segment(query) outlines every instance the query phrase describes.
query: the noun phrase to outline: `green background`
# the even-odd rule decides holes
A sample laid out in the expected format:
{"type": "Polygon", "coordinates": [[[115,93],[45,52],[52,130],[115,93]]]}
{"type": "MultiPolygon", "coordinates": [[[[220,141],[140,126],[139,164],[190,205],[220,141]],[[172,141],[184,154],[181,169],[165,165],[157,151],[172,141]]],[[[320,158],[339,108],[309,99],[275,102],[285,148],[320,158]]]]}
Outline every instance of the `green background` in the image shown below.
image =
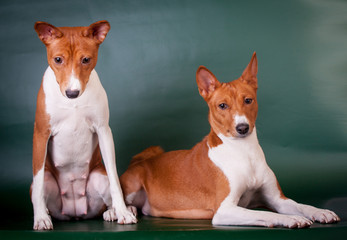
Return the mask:
{"type": "Polygon", "coordinates": [[[0,236],[25,238],[116,238],[159,238],[226,237],[247,238],[259,237],[270,238],[323,238],[347,234],[347,78],[347,2],[335,0],[251,1],[190,0],[72,1],[67,0],[51,1],[19,1],[1,0],[0,5],[0,67],[1,71],[0,86],[0,236]],[[47,64],[45,48],[33,28],[35,21],[45,21],[57,26],[86,26],[103,19],[110,21],[111,29],[104,43],[100,46],[98,63],[96,69],[109,98],[110,123],[115,139],[118,173],[122,174],[127,167],[131,157],[150,145],[161,145],[165,150],[188,149],[208,134],[207,106],[199,95],[195,80],[195,73],[199,65],[207,66],[223,83],[239,77],[251,58],[253,51],[257,52],[259,67],[258,79],[259,83],[258,97],[259,109],[257,124],[258,136],[270,166],[275,172],[285,194],[295,200],[335,210],[342,218],[342,223],[326,226],[316,224],[310,229],[297,231],[275,229],[247,228],[213,228],[208,221],[188,221],[165,219],[141,218],[139,224],[131,226],[119,226],[113,223],[104,223],[101,219],[79,222],[54,222],[55,231],[48,233],[31,232],[33,218],[29,192],[32,175],[31,164],[33,123],[37,93],[47,64]]]}

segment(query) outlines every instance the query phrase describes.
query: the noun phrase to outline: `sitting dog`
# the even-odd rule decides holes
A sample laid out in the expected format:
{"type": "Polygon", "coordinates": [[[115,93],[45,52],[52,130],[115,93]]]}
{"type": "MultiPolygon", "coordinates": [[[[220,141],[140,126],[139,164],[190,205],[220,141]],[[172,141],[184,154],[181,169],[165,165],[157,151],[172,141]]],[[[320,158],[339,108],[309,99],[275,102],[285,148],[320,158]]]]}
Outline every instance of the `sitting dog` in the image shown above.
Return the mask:
{"type": "Polygon", "coordinates": [[[94,68],[97,62],[98,50],[99,46],[104,40],[110,28],[108,21],[99,21],[87,27],[55,27],[45,22],[36,22],[35,29],[42,42],[46,45],[48,62],[49,66],[44,75],[38,95],[33,140],[33,180],[31,188],[31,195],[34,211],[34,230],[52,229],[53,227],[50,215],[57,219],[63,220],[92,218],[103,213],[104,220],[109,221],[117,220],[121,224],[135,223],[137,221],[134,215],[125,205],[116,170],[114,143],[109,123],[109,113],[107,97],[94,68]],[[102,164],[101,155],[106,165],[102,164]]]}
{"type": "Polygon", "coordinates": [[[256,95],[257,91],[257,73],[258,69],[256,54],[254,53],[252,59],[240,78],[228,83],[220,83],[208,69],[202,66],[198,68],[196,78],[200,94],[210,107],[208,117],[211,128],[210,133],[190,150],[184,150],[165,152],[159,147],[152,147],[147,149],[133,158],[127,171],[121,176],[120,181],[124,192],[126,203],[141,209],[143,214],[158,217],[180,218],[187,219],[212,219],[212,225],[245,225],[275,227],[301,228],[310,226],[315,221],[322,223],[331,223],[339,221],[339,217],[332,211],[319,209],[312,206],[297,203],[285,197],[274,174],[267,164],[261,147],[258,142],[255,124],[258,108],[256,95]],[[276,212],[249,210],[258,207],[265,207],[276,212]]]}

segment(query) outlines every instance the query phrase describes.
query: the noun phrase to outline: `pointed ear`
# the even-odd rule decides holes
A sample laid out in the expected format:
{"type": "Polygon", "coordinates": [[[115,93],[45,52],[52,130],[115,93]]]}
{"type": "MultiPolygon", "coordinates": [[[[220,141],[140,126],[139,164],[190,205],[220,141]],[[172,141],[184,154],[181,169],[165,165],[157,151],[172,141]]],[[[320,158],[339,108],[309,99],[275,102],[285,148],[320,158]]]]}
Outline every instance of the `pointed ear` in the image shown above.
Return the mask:
{"type": "Polygon", "coordinates": [[[196,79],[200,95],[205,99],[205,100],[210,97],[211,93],[218,87],[221,85],[219,81],[217,79],[206,67],[202,66],[200,66],[197,71],[196,75],[196,79]]]}
{"type": "Polygon", "coordinates": [[[241,80],[257,88],[257,79],[258,65],[257,61],[256,52],[254,52],[251,60],[241,76],[241,80]]]}
{"type": "Polygon", "coordinates": [[[54,26],[45,22],[36,22],[34,26],[34,28],[38,35],[41,41],[46,45],[50,44],[54,39],[59,38],[63,36],[63,33],[54,26]]]}
{"type": "Polygon", "coordinates": [[[86,37],[89,37],[93,39],[99,44],[101,44],[104,40],[106,37],[106,36],[110,29],[110,25],[108,21],[102,20],[104,21],[99,21],[94,23],[90,25],[83,35],[86,37]]]}

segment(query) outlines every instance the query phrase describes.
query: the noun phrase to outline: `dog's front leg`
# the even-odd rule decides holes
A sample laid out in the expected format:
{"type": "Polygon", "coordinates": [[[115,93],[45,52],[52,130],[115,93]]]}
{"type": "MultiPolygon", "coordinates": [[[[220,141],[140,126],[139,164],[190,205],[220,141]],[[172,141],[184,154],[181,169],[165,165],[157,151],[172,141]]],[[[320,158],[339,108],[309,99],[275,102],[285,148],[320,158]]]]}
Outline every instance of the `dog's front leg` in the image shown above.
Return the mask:
{"type": "Polygon", "coordinates": [[[286,197],[285,196],[282,191],[273,172],[270,172],[268,179],[264,185],[262,190],[265,203],[269,208],[274,210],[279,213],[283,214],[294,215],[299,215],[320,223],[332,223],[340,221],[340,218],[333,212],[329,210],[324,209],[320,209],[312,206],[298,203],[293,200],[286,197]]]}
{"type": "Polygon", "coordinates": [[[107,126],[98,127],[97,131],[101,152],[110,184],[110,193],[112,200],[112,206],[107,206],[109,209],[105,212],[103,216],[105,221],[112,221],[117,220],[121,224],[129,224],[138,222],[136,218],[132,212],[128,210],[124,202],[122,191],[120,185],[118,176],[116,168],[115,155],[114,145],[112,133],[110,128],[107,124],[107,126]]]}
{"type": "Polygon", "coordinates": [[[240,207],[235,204],[229,195],[222,203],[214,216],[212,220],[212,225],[221,225],[256,226],[273,227],[280,226],[278,227],[297,228],[302,228],[310,226],[312,222],[305,218],[300,216],[291,216],[283,215],[271,212],[264,211],[252,210],[240,207]]]}
{"type": "Polygon", "coordinates": [[[53,229],[53,225],[47,209],[46,203],[44,197],[44,179],[45,165],[47,150],[47,146],[50,135],[49,131],[40,131],[40,126],[39,128],[36,123],[34,128],[33,147],[33,180],[31,188],[31,198],[33,206],[34,214],[34,224],[33,228],[36,230],[46,230],[53,229]]]}
{"type": "Polygon", "coordinates": [[[298,215],[303,216],[313,221],[321,223],[332,223],[340,221],[340,218],[332,211],[324,209],[320,209],[312,206],[298,203],[291,199],[287,198],[273,185],[273,188],[268,190],[266,194],[265,193],[266,204],[270,208],[274,210],[279,213],[291,215],[298,215]]]}
{"type": "Polygon", "coordinates": [[[49,217],[47,206],[45,200],[44,184],[45,178],[45,169],[47,150],[47,146],[51,135],[51,131],[49,121],[49,117],[46,112],[45,99],[42,83],[38,94],[37,107],[36,111],[34,128],[33,141],[33,153],[32,157],[33,171],[33,181],[31,187],[31,198],[33,206],[34,214],[34,223],[33,228],[36,230],[46,230],[53,229],[53,226],[50,215],[49,217]]]}
{"type": "Polygon", "coordinates": [[[291,199],[287,199],[279,198],[275,200],[273,200],[273,202],[272,207],[278,212],[284,214],[293,215],[298,215],[303,216],[313,221],[319,222],[320,223],[332,223],[340,221],[340,218],[332,211],[325,209],[320,209],[309,205],[301,204],[296,202],[291,199]]]}

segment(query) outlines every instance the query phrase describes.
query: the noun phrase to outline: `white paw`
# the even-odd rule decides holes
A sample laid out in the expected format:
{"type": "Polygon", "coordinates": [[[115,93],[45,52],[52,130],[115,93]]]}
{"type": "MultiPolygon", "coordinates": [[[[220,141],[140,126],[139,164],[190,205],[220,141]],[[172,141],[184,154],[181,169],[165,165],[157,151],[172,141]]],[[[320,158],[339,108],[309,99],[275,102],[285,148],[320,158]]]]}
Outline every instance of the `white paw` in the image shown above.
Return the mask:
{"type": "Polygon", "coordinates": [[[47,214],[43,214],[40,216],[35,216],[34,219],[34,224],[33,229],[36,230],[51,230],[53,229],[53,225],[51,219],[51,217],[47,214]]]}
{"type": "MultiPolygon", "coordinates": [[[[118,224],[128,224],[137,223],[137,221],[136,217],[132,211],[134,210],[131,207],[130,209],[131,211],[127,210],[129,209],[125,209],[122,211],[115,212],[117,211],[113,208],[111,208],[104,212],[103,217],[105,221],[117,221],[118,224]]],[[[136,207],[135,210],[136,212],[136,207]]]]}
{"type": "Polygon", "coordinates": [[[106,221],[113,221],[117,220],[117,216],[114,208],[111,208],[107,210],[103,213],[103,219],[106,221]]]}
{"type": "Polygon", "coordinates": [[[276,227],[295,228],[305,228],[310,226],[314,223],[313,222],[306,218],[301,216],[289,215],[282,215],[277,218],[273,218],[271,221],[265,222],[265,226],[268,227],[276,227]]]}
{"type": "MultiPolygon", "coordinates": [[[[134,210],[133,208],[135,207],[130,207],[130,211],[129,208],[124,211],[120,212],[119,211],[117,215],[118,217],[118,223],[121,224],[128,224],[137,223],[137,220],[136,216],[133,211],[134,210]]],[[[135,210],[137,214],[136,207],[135,209],[135,210]]]]}
{"type": "Polygon", "coordinates": [[[312,221],[304,217],[300,216],[286,216],[287,218],[282,226],[284,227],[293,228],[305,228],[310,226],[314,223],[312,221]]]}
{"type": "Polygon", "coordinates": [[[334,223],[340,221],[340,219],[333,211],[321,209],[319,209],[315,212],[314,212],[310,218],[314,221],[321,223],[334,223]]]}
{"type": "Polygon", "coordinates": [[[134,206],[127,206],[127,209],[131,212],[132,212],[135,217],[137,217],[137,208],[134,206]]]}

